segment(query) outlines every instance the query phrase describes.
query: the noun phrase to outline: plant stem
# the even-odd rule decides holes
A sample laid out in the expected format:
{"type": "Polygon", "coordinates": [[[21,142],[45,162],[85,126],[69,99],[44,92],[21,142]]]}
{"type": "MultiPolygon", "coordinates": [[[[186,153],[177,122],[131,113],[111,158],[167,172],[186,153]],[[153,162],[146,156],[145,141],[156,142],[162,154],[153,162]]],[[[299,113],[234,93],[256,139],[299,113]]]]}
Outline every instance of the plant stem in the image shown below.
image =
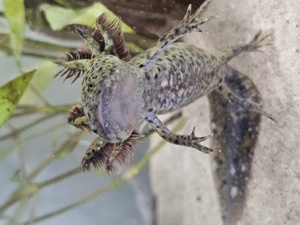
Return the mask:
{"type": "Polygon", "coordinates": [[[50,185],[52,185],[66,178],[70,177],[79,173],[83,171],[81,166],[76,168],[75,168],[65,173],[50,179],[45,181],[38,184],[39,189],[45,188],[46,187],[50,185]]]}
{"type": "Polygon", "coordinates": [[[47,105],[39,107],[33,106],[18,106],[17,110],[19,111],[15,113],[11,116],[11,118],[15,118],[32,114],[37,113],[43,113],[50,114],[54,112],[60,113],[64,113],[68,111],[73,105],[67,104],[66,105],[48,106],[47,105]]]}
{"type": "Polygon", "coordinates": [[[35,177],[47,166],[54,160],[64,151],[72,151],[72,149],[76,146],[78,142],[81,138],[83,136],[84,132],[78,132],[73,135],[72,135],[56,150],[52,153],[45,159],[28,175],[27,180],[30,181],[35,177]]]}
{"type": "Polygon", "coordinates": [[[28,129],[33,127],[34,126],[51,118],[61,113],[62,112],[54,112],[54,113],[46,115],[43,117],[36,120],[31,123],[27,124],[20,128],[8,134],[4,135],[1,138],[0,136],[0,141],[2,141],[9,138],[12,138],[19,135],[21,133],[28,129]]]}
{"type": "Polygon", "coordinates": [[[82,167],[78,167],[76,168],[71,170],[65,173],[40,183],[22,183],[22,184],[11,196],[8,201],[7,201],[1,206],[0,207],[0,212],[4,211],[7,208],[18,201],[25,199],[32,196],[40,191],[41,189],[54,184],[64,179],[74,175],[77,174],[82,171],[82,167]]]}
{"type": "Polygon", "coordinates": [[[49,127],[37,133],[33,134],[30,136],[26,137],[26,140],[14,141],[14,143],[10,146],[6,148],[1,150],[0,158],[0,162],[12,151],[16,148],[28,142],[29,141],[39,137],[50,132],[54,130],[56,130],[62,126],[64,126],[65,125],[61,123],[56,125],[49,127]]]}
{"type": "MultiPolygon", "coordinates": [[[[156,146],[147,153],[145,155],[140,161],[133,166],[125,173],[119,178],[115,179],[111,182],[110,183],[103,186],[96,191],[87,195],[81,199],[67,206],[47,214],[38,217],[30,221],[33,222],[39,222],[43,220],[47,219],[51,217],[56,216],[70,210],[75,208],[97,198],[98,198],[105,193],[111,190],[120,186],[138,174],[141,169],[145,166],[152,157],[155,154],[159,151],[166,142],[167,141],[161,140],[156,146]]],[[[178,132],[183,126],[185,122],[185,121],[181,120],[176,126],[174,129],[174,132],[178,132]]],[[[27,221],[22,224],[25,225],[29,225],[29,221],[27,221]]]]}
{"type": "MultiPolygon", "coordinates": [[[[42,162],[28,175],[26,184],[21,185],[1,207],[0,205],[0,212],[4,211],[7,208],[19,200],[27,198],[35,194],[41,190],[41,189],[58,182],[66,178],[74,175],[82,171],[81,167],[76,168],[56,177],[50,179],[40,183],[28,183],[30,181],[36,176],[48,165],[61,154],[65,150],[71,151],[75,146],[80,139],[84,132],[78,132],[70,137],[55,151],[50,155],[42,162]]],[[[150,159],[161,147],[165,142],[163,139],[158,145],[149,152],[134,166],[120,178],[113,181],[105,186],[101,188],[97,191],[74,203],[73,204],[61,209],[63,211],[58,210],[51,214],[55,215],[76,207],[92,199],[96,196],[102,195],[104,193],[114,188],[119,186],[136,175],[140,170],[150,159]]],[[[166,124],[168,124],[179,118],[181,116],[181,112],[175,114],[167,120],[166,119],[166,124]]],[[[184,123],[182,119],[174,129],[174,133],[181,129],[184,123]]],[[[151,128],[144,136],[148,136],[154,132],[151,128]]],[[[37,222],[39,217],[30,222],[37,222]]],[[[49,216],[46,215],[48,219],[49,216]]]]}

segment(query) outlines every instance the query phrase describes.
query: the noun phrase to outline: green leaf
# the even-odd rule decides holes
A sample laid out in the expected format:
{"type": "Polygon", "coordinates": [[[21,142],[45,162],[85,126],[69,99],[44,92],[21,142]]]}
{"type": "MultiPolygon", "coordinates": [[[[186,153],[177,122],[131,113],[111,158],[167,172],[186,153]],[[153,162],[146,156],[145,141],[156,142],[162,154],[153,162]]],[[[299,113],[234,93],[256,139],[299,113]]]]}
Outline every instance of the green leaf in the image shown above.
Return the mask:
{"type": "MultiPolygon", "coordinates": [[[[34,77],[31,82],[31,84],[37,92],[41,93],[43,91],[50,85],[56,72],[57,72],[57,65],[52,62],[48,61],[43,63],[38,67],[34,77]]],[[[37,95],[35,91],[34,91],[30,88],[27,89],[27,90],[20,101],[20,104],[25,105],[36,103],[35,102],[38,96],[37,95]]]]}
{"type": "Polygon", "coordinates": [[[5,84],[4,86],[0,87],[0,128],[10,116],[15,108],[18,104],[20,99],[30,83],[36,71],[37,70],[32,70],[32,71],[25,73],[13,80],[5,84]]]}
{"type": "MultiPolygon", "coordinates": [[[[81,9],[77,9],[65,8],[55,5],[47,4],[43,4],[40,9],[43,11],[48,22],[52,30],[60,30],[71,24],[82,24],[90,26],[95,26],[95,22],[98,17],[103,13],[108,11],[113,14],[113,13],[106,8],[103,4],[99,3],[95,3],[88,7],[81,9]]],[[[122,29],[124,33],[135,33],[135,31],[130,27],[123,22],[121,22],[122,29]]]]}
{"type": "Polygon", "coordinates": [[[22,48],[24,36],[25,11],[24,4],[23,0],[3,0],[4,10],[5,16],[7,20],[10,27],[10,34],[11,44],[15,58],[16,58],[18,63],[20,62],[20,57],[22,52],[22,48]]]}

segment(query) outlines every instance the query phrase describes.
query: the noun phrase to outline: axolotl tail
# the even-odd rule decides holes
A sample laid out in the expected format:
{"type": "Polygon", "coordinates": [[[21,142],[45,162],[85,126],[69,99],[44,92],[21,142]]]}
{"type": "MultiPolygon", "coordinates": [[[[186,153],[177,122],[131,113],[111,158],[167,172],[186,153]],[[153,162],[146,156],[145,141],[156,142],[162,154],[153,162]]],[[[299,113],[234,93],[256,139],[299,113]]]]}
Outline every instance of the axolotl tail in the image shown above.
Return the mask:
{"type": "MultiPolygon", "coordinates": [[[[259,113],[247,110],[240,106],[227,101],[219,92],[215,91],[208,95],[210,105],[211,125],[214,136],[212,143],[214,149],[221,149],[222,151],[213,158],[213,166],[215,177],[215,182],[219,196],[222,216],[224,224],[233,225],[240,219],[243,213],[245,202],[247,195],[247,187],[251,174],[251,167],[254,154],[254,150],[257,140],[259,127],[261,116],[259,113]]],[[[260,94],[252,82],[247,76],[228,66],[227,65],[225,83],[229,88],[236,91],[235,93],[241,97],[260,105],[261,101],[260,94]]]]}

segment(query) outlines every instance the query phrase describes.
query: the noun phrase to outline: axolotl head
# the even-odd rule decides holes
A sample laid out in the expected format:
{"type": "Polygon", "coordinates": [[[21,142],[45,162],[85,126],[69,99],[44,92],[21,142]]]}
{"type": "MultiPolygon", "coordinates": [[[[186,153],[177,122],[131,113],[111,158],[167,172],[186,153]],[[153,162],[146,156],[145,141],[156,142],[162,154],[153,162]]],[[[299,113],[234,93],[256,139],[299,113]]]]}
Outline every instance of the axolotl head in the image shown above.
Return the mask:
{"type": "Polygon", "coordinates": [[[128,138],[136,127],[139,121],[143,118],[145,110],[143,80],[140,75],[140,70],[134,67],[114,56],[108,55],[109,56],[96,57],[90,60],[88,68],[84,75],[82,86],[82,100],[85,114],[93,131],[110,143],[115,143],[122,142],[128,138]]]}

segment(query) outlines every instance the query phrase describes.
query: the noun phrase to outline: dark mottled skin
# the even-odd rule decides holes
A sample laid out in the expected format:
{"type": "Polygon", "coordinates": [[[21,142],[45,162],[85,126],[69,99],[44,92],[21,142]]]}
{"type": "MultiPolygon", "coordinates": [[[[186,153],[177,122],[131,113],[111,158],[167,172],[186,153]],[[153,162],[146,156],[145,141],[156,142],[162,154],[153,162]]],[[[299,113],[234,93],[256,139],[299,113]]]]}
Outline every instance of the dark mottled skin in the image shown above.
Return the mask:
{"type": "Polygon", "coordinates": [[[174,44],[169,44],[159,57],[153,66],[156,68],[156,73],[150,74],[146,73],[143,69],[144,65],[146,64],[152,49],[146,51],[135,57],[127,63],[113,56],[96,57],[90,60],[88,68],[84,76],[82,88],[82,100],[85,113],[90,123],[92,130],[99,134],[109,142],[116,143],[127,139],[139,122],[145,118],[150,122],[152,122],[161,136],[169,141],[169,142],[197,148],[207,153],[213,151],[194,142],[199,142],[206,139],[194,137],[190,135],[185,136],[172,134],[164,127],[156,117],[147,117],[148,113],[161,114],[180,109],[216,89],[224,79],[226,74],[224,73],[225,61],[196,47],[182,43],[176,43],[174,44]]]}
{"type": "MultiPolygon", "coordinates": [[[[164,46],[164,52],[160,48],[156,51],[157,46],[138,55],[128,62],[124,62],[117,57],[112,55],[104,56],[97,56],[91,59],[84,74],[82,89],[82,99],[84,111],[87,118],[93,131],[109,142],[116,143],[126,140],[136,128],[139,122],[145,119],[149,122],[161,137],[172,143],[195,148],[206,153],[213,152],[212,150],[198,143],[210,137],[197,137],[193,134],[189,135],[177,135],[172,133],[168,129],[155,115],[165,113],[179,109],[193,102],[199,98],[215,90],[223,96],[227,100],[248,110],[256,111],[267,116],[270,116],[261,110],[260,106],[250,100],[237,95],[239,93],[234,93],[224,80],[228,73],[227,68],[227,62],[234,56],[244,51],[251,51],[260,47],[260,42],[265,38],[260,38],[258,34],[253,41],[248,45],[240,46],[225,52],[219,57],[215,56],[196,47],[182,43],[170,43],[164,46]],[[161,52],[153,62],[148,59],[157,52],[161,52]],[[149,70],[149,64],[152,65],[152,70],[149,70]]],[[[172,35],[172,30],[171,33],[164,36],[172,35]]]]}
{"type": "MultiPolygon", "coordinates": [[[[157,73],[147,77],[145,73],[145,102],[148,107],[147,109],[159,114],[167,113],[185,106],[193,102],[199,98],[214,90],[221,83],[225,76],[223,70],[224,62],[217,57],[193,46],[183,43],[175,43],[169,45],[163,53],[159,57],[155,65],[157,68],[157,73]]],[[[133,58],[133,59],[128,62],[135,67],[139,67],[145,64],[150,50],[148,50],[133,58]]]]}
{"type": "MultiPolygon", "coordinates": [[[[71,121],[79,121],[78,127],[91,130],[100,136],[101,142],[97,139],[87,152],[87,159],[93,159],[93,152],[99,152],[99,146],[108,146],[105,152],[114,152],[113,147],[121,146],[131,138],[136,139],[132,135],[141,121],[146,120],[162,138],[171,143],[194,148],[206,153],[214,153],[215,174],[224,224],[236,224],[242,214],[245,202],[247,184],[251,174],[251,165],[258,133],[260,115],[264,115],[271,119],[274,119],[261,109],[259,93],[249,78],[228,66],[228,61],[242,52],[255,50],[261,47],[261,43],[265,38],[258,33],[249,44],[230,49],[218,57],[196,47],[182,43],[172,43],[179,38],[193,31],[201,32],[201,25],[214,17],[201,20],[199,16],[209,1],[206,1],[205,6],[199,9],[192,15],[190,6],[182,22],[159,39],[155,46],[127,61],[106,52],[98,53],[94,50],[94,55],[90,59],[60,63],[68,68],[77,69],[74,65],[82,63],[80,72],[83,76],[82,89],[82,108],[73,108],[71,121]],[[159,119],[156,115],[177,110],[208,94],[210,106],[212,130],[214,134],[213,143],[214,150],[203,146],[199,143],[211,137],[211,135],[203,137],[195,137],[194,128],[190,135],[178,135],[171,132],[159,119]],[[85,118],[75,118],[84,111],[85,118]]],[[[92,36],[83,34],[91,49],[100,43],[92,36]]],[[[107,157],[103,151],[93,163],[103,162],[103,154],[107,157]]],[[[116,153],[122,153],[121,147],[116,153]]],[[[83,163],[88,169],[89,163],[83,163]]],[[[130,151],[132,143],[128,144],[130,151]]]]}
{"type": "Polygon", "coordinates": [[[84,111],[92,130],[109,142],[114,143],[122,142],[128,138],[136,127],[139,122],[145,119],[152,125],[159,135],[171,143],[193,147],[206,153],[212,152],[213,150],[201,145],[200,142],[209,137],[196,137],[193,132],[191,135],[178,135],[171,133],[168,129],[155,115],[158,114],[169,112],[187,105],[217,88],[225,76],[223,70],[225,61],[203,51],[193,46],[182,44],[172,44],[174,41],[188,33],[195,31],[201,32],[201,25],[212,18],[200,19],[199,16],[207,4],[199,9],[191,16],[191,7],[189,7],[185,16],[181,23],[160,38],[154,47],[126,62],[113,55],[97,55],[88,62],[87,69],[83,75],[82,92],[82,99],[84,111]]]}

